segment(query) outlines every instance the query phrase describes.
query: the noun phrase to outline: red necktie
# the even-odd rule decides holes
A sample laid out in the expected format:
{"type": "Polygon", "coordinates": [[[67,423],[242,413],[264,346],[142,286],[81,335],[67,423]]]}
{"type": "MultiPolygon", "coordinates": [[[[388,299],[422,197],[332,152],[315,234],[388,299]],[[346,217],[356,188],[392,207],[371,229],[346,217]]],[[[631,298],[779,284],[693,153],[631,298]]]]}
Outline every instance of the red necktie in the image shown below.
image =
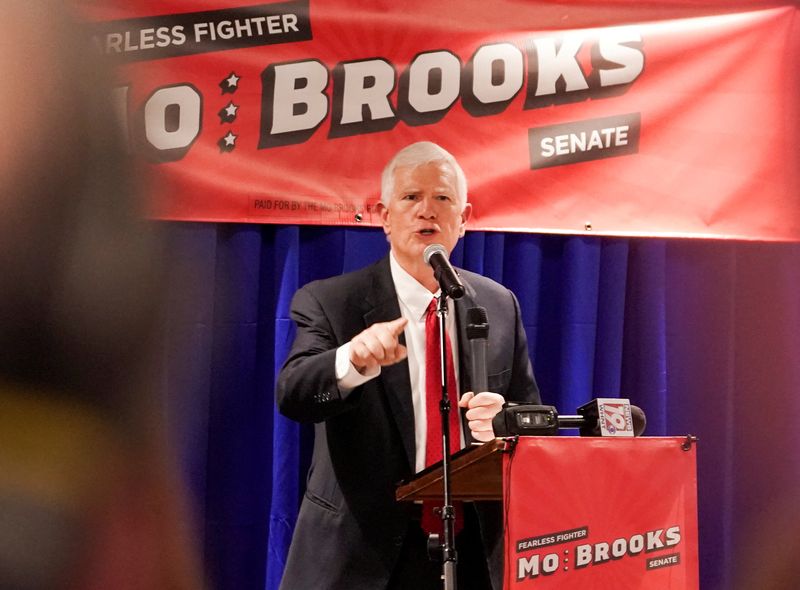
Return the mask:
{"type": "MultiPolygon", "coordinates": [[[[442,460],[442,423],[439,408],[442,397],[441,378],[441,364],[439,326],[437,311],[437,301],[434,297],[427,309],[425,333],[426,347],[425,365],[426,371],[426,410],[427,414],[426,467],[442,460]]],[[[449,425],[450,433],[450,447],[451,453],[460,448],[458,397],[450,338],[446,335],[446,369],[448,397],[450,401],[449,425]]],[[[443,506],[441,501],[424,501],[423,508],[422,528],[427,532],[443,534],[443,522],[439,514],[434,514],[434,508],[443,506]]],[[[463,510],[460,502],[454,502],[456,518],[456,533],[463,527],[463,510]]]]}

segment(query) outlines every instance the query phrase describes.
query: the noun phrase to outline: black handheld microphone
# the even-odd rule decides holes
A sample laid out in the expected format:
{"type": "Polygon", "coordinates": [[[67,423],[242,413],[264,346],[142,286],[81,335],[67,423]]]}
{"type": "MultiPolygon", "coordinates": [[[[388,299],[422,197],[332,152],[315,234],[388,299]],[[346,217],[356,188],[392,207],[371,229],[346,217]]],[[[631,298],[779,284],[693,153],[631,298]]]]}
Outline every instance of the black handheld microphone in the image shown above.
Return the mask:
{"type": "Polygon", "coordinates": [[[530,435],[539,436],[549,436],[558,434],[559,429],[579,428],[581,436],[600,436],[605,437],[628,436],[639,436],[644,432],[646,425],[646,418],[644,413],[639,407],[632,405],[626,400],[602,398],[593,400],[578,409],[579,415],[559,415],[555,407],[551,406],[509,403],[493,418],[493,429],[496,436],[530,435]]]}
{"type": "Polygon", "coordinates": [[[464,286],[455,270],[449,262],[447,250],[441,244],[431,244],[424,249],[423,256],[424,261],[433,268],[435,277],[443,292],[453,299],[457,299],[463,296],[465,292],[464,286]]]}
{"type": "Polygon", "coordinates": [[[564,415],[558,416],[558,427],[562,429],[571,428],[579,428],[580,436],[593,437],[641,436],[646,428],[646,416],[643,410],[637,406],[633,405],[626,399],[597,398],[578,408],[579,415],[564,415]]]}
{"type": "Polygon", "coordinates": [[[472,391],[476,394],[480,392],[488,391],[488,385],[486,363],[487,343],[489,328],[486,310],[482,307],[475,307],[467,309],[467,336],[470,342],[471,362],[471,372],[470,376],[472,391]]]}
{"type": "Polygon", "coordinates": [[[640,436],[646,428],[646,417],[642,409],[632,404],[627,399],[595,398],[577,409],[579,416],[559,416],[559,428],[580,428],[580,436],[618,436],[617,432],[633,431],[633,436],[640,436]]]}

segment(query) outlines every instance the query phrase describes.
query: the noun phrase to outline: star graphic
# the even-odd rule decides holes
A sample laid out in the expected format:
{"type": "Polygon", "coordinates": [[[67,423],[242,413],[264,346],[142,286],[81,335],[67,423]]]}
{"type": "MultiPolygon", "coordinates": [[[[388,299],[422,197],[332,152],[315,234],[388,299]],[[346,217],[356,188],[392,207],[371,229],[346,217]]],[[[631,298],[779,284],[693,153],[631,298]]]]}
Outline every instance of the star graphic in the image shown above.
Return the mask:
{"type": "Polygon", "coordinates": [[[239,108],[239,105],[237,105],[231,101],[217,113],[220,118],[221,125],[223,123],[231,123],[235,121],[237,116],[237,112],[239,108]]]}
{"type": "Polygon", "coordinates": [[[236,92],[241,76],[236,75],[236,73],[232,71],[227,78],[223,79],[219,84],[223,94],[232,93],[236,92]]]}
{"type": "Polygon", "coordinates": [[[225,153],[233,151],[236,147],[235,143],[238,136],[234,134],[229,130],[228,133],[220,139],[217,143],[221,153],[225,153]]]}

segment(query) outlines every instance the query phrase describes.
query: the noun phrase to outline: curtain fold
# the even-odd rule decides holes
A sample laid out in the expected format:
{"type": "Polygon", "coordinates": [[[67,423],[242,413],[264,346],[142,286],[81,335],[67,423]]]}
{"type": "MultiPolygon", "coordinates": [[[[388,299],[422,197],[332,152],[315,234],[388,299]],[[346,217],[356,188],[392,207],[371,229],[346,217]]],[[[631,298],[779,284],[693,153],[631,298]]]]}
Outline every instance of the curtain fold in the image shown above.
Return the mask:
{"type": "MultiPolygon", "coordinates": [[[[677,240],[660,240],[469,232],[452,254],[454,264],[496,279],[512,289],[519,299],[532,360],[544,402],[568,414],[593,397],[628,397],[647,412],[647,435],[698,435],[701,585],[706,590],[734,588],[753,550],[753,540],[778,523],[769,508],[791,502],[800,482],[800,437],[792,421],[798,414],[800,383],[800,245],[677,240]]],[[[277,589],[310,461],[312,429],[281,417],[274,407],[274,382],[295,333],[288,311],[294,291],[307,282],[357,269],[382,257],[388,248],[381,229],[217,224],[165,223],[173,269],[162,348],[165,406],[203,537],[204,557],[210,586],[219,590],[277,589]]]]}

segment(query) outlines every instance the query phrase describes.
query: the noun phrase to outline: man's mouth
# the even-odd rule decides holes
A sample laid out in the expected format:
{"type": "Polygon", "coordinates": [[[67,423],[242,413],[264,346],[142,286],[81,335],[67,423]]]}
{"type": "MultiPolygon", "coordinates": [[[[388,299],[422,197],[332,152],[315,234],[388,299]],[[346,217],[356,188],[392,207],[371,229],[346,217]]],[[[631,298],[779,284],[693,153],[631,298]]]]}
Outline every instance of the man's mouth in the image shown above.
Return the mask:
{"type": "Polygon", "coordinates": [[[419,230],[419,233],[424,236],[431,236],[435,234],[437,230],[431,229],[423,229],[419,230]]]}

